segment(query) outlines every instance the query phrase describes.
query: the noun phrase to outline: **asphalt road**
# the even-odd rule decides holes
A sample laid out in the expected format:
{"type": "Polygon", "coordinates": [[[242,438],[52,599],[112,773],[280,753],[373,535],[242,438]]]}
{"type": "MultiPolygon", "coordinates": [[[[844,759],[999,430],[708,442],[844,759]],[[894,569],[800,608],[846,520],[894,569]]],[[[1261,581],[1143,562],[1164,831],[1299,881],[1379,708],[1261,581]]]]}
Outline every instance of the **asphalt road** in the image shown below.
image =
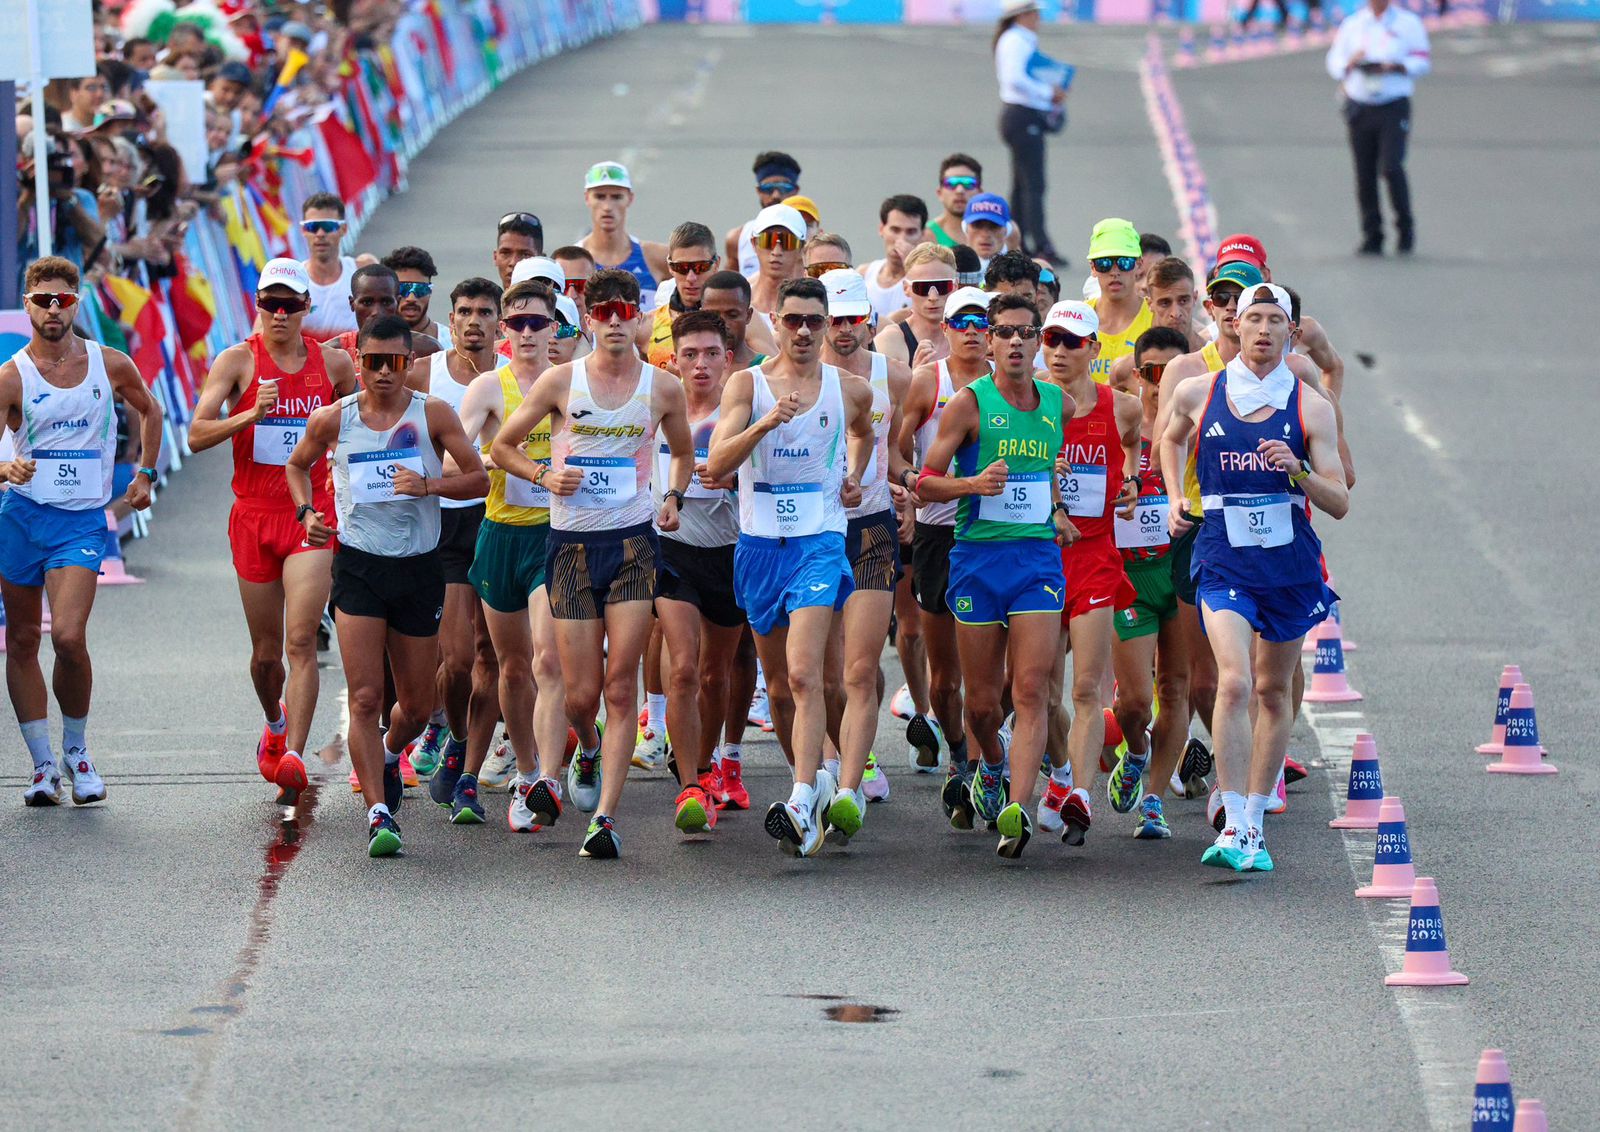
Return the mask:
{"type": "MultiPolygon", "coordinates": [[[[1596,542],[1581,503],[1594,410],[1585,398],[1600,151],[1590,39],[1524,28],[1442,35],[1416,114],[1412,168],[1422,250],[1411,261],[1358,262],[1347,152],[1315,54],[1182,72],[1175,80],[1226,231],[1253,229],[1352,362],[1345,409],[1361,478],[1350,520],[1323,529],[1345,604],[1362,718],[1321,718],[1324,737],[1356,724],[1378,734],[1388,789],[1404,797],[1421,870],[1440,879],[1452,954],[1471,987],[1431,992],[1385,990],[1399,909],[1360,908],[1350,891],[1371,837],[1346,841],[1326,828],[1341,758],[1302,725],[1294,749],[1318,769],[1271,828],[1277,873],[1240,880],[1197,865],[1210,835],[1200,802],[1172,806],[1173,840],[1141,844],[1106,806],[1082,851],[1039,837],[1018,864],[996,859],[991,838],[944,829],[932,779],[912,777],[887,714],[877,747],[894,787],[850,849],[800,863],[781,856],[760,828],[759,807],[786,790],[782,759],[769,737],[747,747],[756,809],[687,844],[670,826],[673,786],[659,773],[631,782],[619,820],[627,855],[614,865],[577,860],[578,821],[514,840],[495,795],[486,827],[457,830],[420,797],[401,810],[407,857],[370,863],[341,761],[286,830],[253,768],[257,713],[244,671],[248,647],[226,552],[227,456],[208,453],[177,476],[128,563],[148,584],[101,591],[90,639],[100,669],[90,739],[112,794],[107,806],[51,813],[0,806],[0,1050],[12,1072],[0,1106],[5,1127],[365,1128],[461,1119],[499,1126],[793,1127],[1465,1127],[1478,1048],[1506,1047],[1519,1095],[1544,1097],[1556,1127],[1580,1127],[1600,1103],[1590,1026],[1600,974],[1592,829],[1597,778],[1582,756],[1596,736],[1586,577],[1596,542]],[[1496,675],[1508,660],[1531,676],[1558,779],[1501,779],[1479,769],[1496,675]]],[[[991,163],[990,186],[1006,182],[983,31],[652,27],[529,71],[440,137],[362,237],[367,250],[415,241],[433,249],[446,281],[489,270],[494,217],[516,206],[540,213],[552,246],[585,231],[579,177],[592,160],[623,156],[640,187],[633,229],[657,237],[690,215],[721,231],[750,213],[749,159],[761,147],[794,150],[825,219],[869,258],[877,201],[892,191],[931,191],[940,155],[959,147],[991,163]]],[[[1051,225],[1069,251],[1108,213],[1166,232],[1177,223],[1136,82],[1140,32],[1082,28],[1049,35],[1081,67],[1070,131],[1052,147],[1051,225]]],[[[340,757],[337,655],[328,654],[314,739],[340,757]]],[[[7,767],[24,766],[20,740],[0,729],[7,767]]]]}

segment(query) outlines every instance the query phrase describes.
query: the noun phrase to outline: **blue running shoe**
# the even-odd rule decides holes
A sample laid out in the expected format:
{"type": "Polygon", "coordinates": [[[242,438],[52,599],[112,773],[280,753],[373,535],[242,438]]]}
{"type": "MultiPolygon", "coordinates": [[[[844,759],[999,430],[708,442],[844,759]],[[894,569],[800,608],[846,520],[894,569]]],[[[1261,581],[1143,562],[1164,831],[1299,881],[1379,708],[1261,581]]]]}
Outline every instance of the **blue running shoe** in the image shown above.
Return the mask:
{"type": "Polygon", "coordinates": [[[403,800],[403,782],[400,767],[398,761],[392,763],[385,761],[382,780],[383,784],[384,800],[391,813],[399,809],[403,800]]]}
{"type": "Polygon", "coordinates": [[[1142,780],[1146,764],[1145,759],[1137,758],[1124,750],[1109,775],[1107,788],[1109,802],[1116,813],[1127,813],[1134,809],[1140,800],[1142,780]]]}
{"type": "Polygon", "coordinates": [[[485,814],[478,797],[478,783],[476,777],[470,774],[462,774],[458,779],[452,798],[452,823],[460,825],[481,824],[484,820],[485,814]]]}
{"type": "Polygon", "coordinates": [[[464,771],[466,745],[464,741],[448,739],[442,759],[429,783],[430,798],[440,806],[452,809],[456,786],[464,771]]]}
{"type": "Polygon", "coordinates": [[[1166,839],[1171,837],[1172,832],[1165,818],[1161,799],[1154,794],[1147,794],[1140,805],[1140,819],[1134,835],[1140,839],[1166,839]]]}
{"type": "Polygon", "coordinates": [[[400,830],[391,814],[380,813],[372,819],[369,828],[369,856],[374,858],[397,855],[402,849],[400,830]]]}
{"type": "Polygon", "coordinates": [[[428,778],[437,770],[441,760],[444,747],[448,738],[448,729],[444,726],[430,722],[425,728],[411,755],[411,763],[418,776],[422,778],[428,778]]]}
{"type": "Polygon", "coordinates": [[[971,806],[976,817],[987,823],[995,823],[1006,802],[1004,773],[1001,766],[980,762],[977,772],[972,777],[969,785],[971,806]]]}

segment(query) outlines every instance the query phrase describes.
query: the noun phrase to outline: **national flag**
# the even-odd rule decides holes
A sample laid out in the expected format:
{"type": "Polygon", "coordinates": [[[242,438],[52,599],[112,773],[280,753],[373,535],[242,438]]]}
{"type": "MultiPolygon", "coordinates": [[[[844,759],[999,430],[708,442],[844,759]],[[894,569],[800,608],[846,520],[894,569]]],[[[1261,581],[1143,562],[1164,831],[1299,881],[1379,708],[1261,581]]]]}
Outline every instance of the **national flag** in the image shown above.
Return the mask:
{"type": "Polygon", "coordinates": [[[155,299],[150,291],[123,277],[108,274],[102,279],[101,288],[105,307],[126,334],[129,354],[146,383],[153,383],[166,367],[161,344],[166,331],[155,299]]]}
{"type": "Polygon", "coordinates": [[[356,204],[377,181],[378,171],[372,159],[359,140],[337,115],[330,112],[321,118],[316,125],[327,148],[331,166],[337,179],[339,196],[348,204],[356,204]]]}
{"type": "Polygon", "coordinates": [[[174,257],[174,275],[172,280],[170,302],[175,326],[179,340],[187,354],[197,361],[205,361],[207,352],[206,337],[215,321],[216,303],[210,284],[203,275],[195,274],[186,258],[180,254],[174,257]]]}

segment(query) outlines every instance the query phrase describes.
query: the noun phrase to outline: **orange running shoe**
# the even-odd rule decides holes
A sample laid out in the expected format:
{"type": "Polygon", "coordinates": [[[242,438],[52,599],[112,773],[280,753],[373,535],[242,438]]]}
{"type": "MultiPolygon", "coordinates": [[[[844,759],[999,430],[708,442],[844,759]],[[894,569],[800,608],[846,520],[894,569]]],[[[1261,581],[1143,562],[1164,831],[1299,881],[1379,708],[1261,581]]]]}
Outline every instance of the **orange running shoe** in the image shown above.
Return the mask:
{"type": "Polygon", "coordinates": [[[420,778],[410,761],[409,756],[413,746],[409,744],[400,757],[400,768],[403,787],[418,787],[420,783],[420,778]]]}
{"type": "Polygon", "coordinates": [[[684,787],[677,797],[675,824],[678,829],[686,834],[704,832],[714,828],[717,817],[717,807],[709,798],[706,791],[699,785],[684,787]]]}
{"type": "Polygon", "coordinates": [[[720,768],[714,761],[712,766],[709,770],[701,772],[698,777],[699,783],[713,803],[719,809],[728,806],[728,796],[724,786],[720,768]]]}
{"type": "MultiPolygon", "coordinates": [[[[273,735],[270,726],[264,724],[262,734],[258,744],[257,756],[258,768],[264,779],[269,782],[276,782],[279,762],[286,750],[286,734],[273,735]]],[[[280,714],[284,713],[284,705],[280,703],[280,714]]]]}
{"type": "Polygon", "coordinates": [[[719,763],[723,790],[727,800],[724,807],[733,810],[748,810],[750,806],[750,796],[742,781],[742,765],[740,761],[732,758],[723,758],[719,763]]]}

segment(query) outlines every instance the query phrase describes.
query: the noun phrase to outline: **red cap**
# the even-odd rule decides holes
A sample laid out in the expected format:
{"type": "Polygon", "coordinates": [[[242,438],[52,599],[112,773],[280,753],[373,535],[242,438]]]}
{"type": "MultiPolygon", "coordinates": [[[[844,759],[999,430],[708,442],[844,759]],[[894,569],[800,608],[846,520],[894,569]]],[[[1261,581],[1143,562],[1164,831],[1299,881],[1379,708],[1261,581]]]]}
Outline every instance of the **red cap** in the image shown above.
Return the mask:
{"type": "Polygon", "coordinates": [[[1263,272],[1266,268],[1267,258],[1265,249],[1257,238],[1247,233],[1238,233],[1227,237],[1219,244],[1215,267],[1230,262],[1241,261],[1249,263],[1263,272]]]}

